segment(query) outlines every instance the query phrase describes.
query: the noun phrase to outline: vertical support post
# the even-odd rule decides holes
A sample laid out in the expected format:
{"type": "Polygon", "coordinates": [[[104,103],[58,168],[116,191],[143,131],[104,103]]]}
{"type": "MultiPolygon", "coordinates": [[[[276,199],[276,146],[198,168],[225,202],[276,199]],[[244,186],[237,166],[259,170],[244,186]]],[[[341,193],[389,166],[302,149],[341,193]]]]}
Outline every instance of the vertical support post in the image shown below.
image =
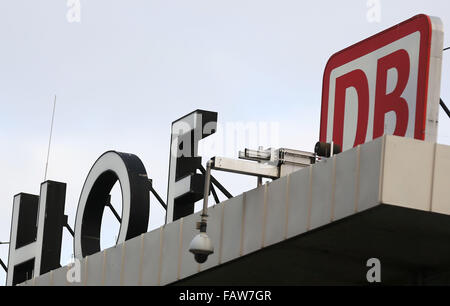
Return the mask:
{"type": "Polygon", "coordinates": [[[206,165],[205,181],[204,190],[203,208],[201,216],[200,232],[206,232],[207,223],[208,211],[208,202],[210,190],[211,172],[212,165],[213,161],[209,160],[206,165]]]}

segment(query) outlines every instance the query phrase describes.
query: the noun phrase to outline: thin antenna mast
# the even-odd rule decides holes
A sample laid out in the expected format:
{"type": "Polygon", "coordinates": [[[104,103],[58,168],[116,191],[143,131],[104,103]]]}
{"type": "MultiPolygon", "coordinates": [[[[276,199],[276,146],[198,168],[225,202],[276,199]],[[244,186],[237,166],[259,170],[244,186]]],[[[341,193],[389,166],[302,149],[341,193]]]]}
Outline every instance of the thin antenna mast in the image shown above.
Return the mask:
{"type": "Polygon", "coordinates": [[[50,152],[51,144],[53,129],[54,120],[56,105],[56,96],[55,94],[54,101],[53,110],[52,115],[50,133],[48,147],[46,163],[45,169],[44,180],[45,182],[47,177],[48,164],[50,152]]]}

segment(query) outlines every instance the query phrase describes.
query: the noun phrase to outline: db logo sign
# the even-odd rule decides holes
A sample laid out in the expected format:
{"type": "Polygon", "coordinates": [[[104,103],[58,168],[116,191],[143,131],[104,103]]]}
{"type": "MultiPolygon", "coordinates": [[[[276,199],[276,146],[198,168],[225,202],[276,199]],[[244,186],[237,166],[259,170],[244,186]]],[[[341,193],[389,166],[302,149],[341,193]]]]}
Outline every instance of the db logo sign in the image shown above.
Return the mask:
{"type": "Polygon", "coordinates": [[[429,141],[436,141],[440,91],[440,86],[443,40],[443,26],[439,18],[419,15],[354,45],[335,54],[330,58],[325,69],[323,84],[320,139],[323,143],[333,141],[341,146],[343,151],[386,134],[391,134],[429,141]]]}

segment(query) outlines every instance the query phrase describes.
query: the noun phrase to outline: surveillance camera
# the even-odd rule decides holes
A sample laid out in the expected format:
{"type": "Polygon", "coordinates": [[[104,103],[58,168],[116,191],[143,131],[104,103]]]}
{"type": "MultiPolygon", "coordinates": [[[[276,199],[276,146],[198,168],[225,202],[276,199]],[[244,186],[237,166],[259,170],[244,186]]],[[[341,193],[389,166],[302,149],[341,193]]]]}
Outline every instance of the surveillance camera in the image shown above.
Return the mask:
{"type": "Polygon", "coordinates": [[[194,254],[194,257],[197,263],[201,263],[199,264],[206,262],[208,257],[208,254],[194,254]]]}
{"type": "Polygon", "coordinates": [[[189,251],[194,254],[194,256],[195,260],[199,263],[203,263],[207,261],[208,256],[214,252],[214,248],[213,247],[210,239],[206,233],[204,232],[200,232],[199,234],[194,237],[190,244],[189,251]]]}

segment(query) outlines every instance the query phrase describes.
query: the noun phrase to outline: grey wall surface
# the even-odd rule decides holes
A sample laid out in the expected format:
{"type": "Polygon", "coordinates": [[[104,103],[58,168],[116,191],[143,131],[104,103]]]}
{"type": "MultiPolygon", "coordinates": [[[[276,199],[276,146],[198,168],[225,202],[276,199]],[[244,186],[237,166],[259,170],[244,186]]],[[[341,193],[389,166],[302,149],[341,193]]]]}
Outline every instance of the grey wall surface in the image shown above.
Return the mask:
{"type": "Polygon", "coordinates": [[[65,277],[70,267],[64,267],[28,281],[22,285],[164,285],[177,281],[301,234],[374,207],[382,203],[450,215],[450,189],[447,185],[450,173],[450,147],[393,136],[385,136],[374,141],[352,149],[326,160],[211,207],[209,213],[208,234],[212,239],[215,251],[204,264],[196,263],[192,254],[188,252],[189,243],[196,234],[195,223],[200,220],[200,213],[193,214],[109,249],[85,258],[81,262],[81,277],[79,283],[69,283],[65,277]]]}

